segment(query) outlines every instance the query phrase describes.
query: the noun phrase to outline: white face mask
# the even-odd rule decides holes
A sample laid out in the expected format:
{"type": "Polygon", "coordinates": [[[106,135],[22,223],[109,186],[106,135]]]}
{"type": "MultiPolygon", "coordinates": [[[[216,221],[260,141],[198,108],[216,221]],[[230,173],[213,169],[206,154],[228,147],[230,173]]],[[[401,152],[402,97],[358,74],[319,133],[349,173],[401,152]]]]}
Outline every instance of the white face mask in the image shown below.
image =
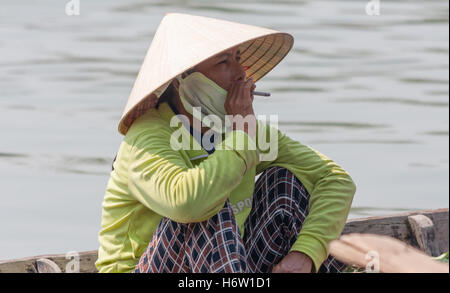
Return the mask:
{"type": "Polygon", "coordinates": [[[225,124],[225,116],[227,113],[224,106],[227,96],[227,91],[218,85],[213,81],[201,73],[199,72],[194,72],[183,79],[178,75],[177,79],[179,82],[179,95],[182,103],[187,112],[188,112],[207,126],[219,133],[224,133],[226,129],[225,124]],[[214,120],[208,119],[207,115],[216,115],[222,124],[220,128],[214,120]],[[193,107],[201,107],[201,118],[194,114],[193,107]]]}

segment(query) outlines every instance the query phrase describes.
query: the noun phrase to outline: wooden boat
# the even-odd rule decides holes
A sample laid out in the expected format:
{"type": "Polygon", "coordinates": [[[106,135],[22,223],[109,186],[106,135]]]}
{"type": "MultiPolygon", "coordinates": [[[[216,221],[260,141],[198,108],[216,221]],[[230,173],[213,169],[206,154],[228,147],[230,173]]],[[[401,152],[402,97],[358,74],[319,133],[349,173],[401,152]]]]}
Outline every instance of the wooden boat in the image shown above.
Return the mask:
{"type": "MultiPolygon", "coordinates": [[[[447,207],[446,209],[426,210],[397,214],[356,219],[352,219],[347,222],[342,234],[357,233],[368,233],[389,236],[395,238],[423,251],[432,256],[437,256],[449,250],[449,211],[447,207]]],[[[0,261],[0,273],[26,273],[49,272],[66,272],[66,268],[74,260],[65,254],[55,254],[37,256],[20,259],[4,260],[0,261]]],[[[93,273],[97,272],[94,264],[97,258],[97,250],[78,252],[79,262],[79,272],[84,273],[93,273]]]]}

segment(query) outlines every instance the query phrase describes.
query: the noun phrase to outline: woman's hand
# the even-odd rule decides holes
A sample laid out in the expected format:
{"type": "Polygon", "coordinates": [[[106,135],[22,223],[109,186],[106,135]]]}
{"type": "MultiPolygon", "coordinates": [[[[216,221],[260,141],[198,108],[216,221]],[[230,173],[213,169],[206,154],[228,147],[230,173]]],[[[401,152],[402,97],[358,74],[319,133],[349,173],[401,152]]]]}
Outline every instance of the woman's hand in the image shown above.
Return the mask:
{"type": "Polygon", "coordinates": [[[234,81],[228,91],[227,98],[224,105],[226,111],[228,115],[233,115],[233,129],[237,129],[242,130],[248,133],[253,139],[256,134],[256,119],[254,114],[253,105],[253,100],[254,98],[252,93],[256,86],[252,78],[251,78],[246,81],[234,81]],[[237,115],[241,115],[244,120],[240,122],[237,115]],[[243,122],[248,122],[247,127],[248,125],[248,129],[245,127],[243,122]]]}
{"type": "Polygon", "coordinates": [[[272,270],[272,273],[312,273],[313,264],[312,260],[305,254],[301,252],[293,251],[285,256],[272,270]]]}

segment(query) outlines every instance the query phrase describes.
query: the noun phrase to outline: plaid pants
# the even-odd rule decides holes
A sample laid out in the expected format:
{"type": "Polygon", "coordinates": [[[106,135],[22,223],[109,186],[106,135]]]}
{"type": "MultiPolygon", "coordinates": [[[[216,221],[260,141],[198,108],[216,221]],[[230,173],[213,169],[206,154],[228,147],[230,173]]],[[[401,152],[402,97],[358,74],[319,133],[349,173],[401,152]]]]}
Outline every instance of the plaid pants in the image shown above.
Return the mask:
{"type": "MultiPolygon", "coordinates": [[[[279,167],[272,167],[265,170],[256,182],[252,202],[252,209],[244,224],[244,236],[241,237],[229,200],[218,213],[206,221],[194,223],[179,223],[163,217],[152,238],[146,250],[141,257],[135,268],[134,273],[145,273],[168,272],[180,273],[184,272],[201,273],[211,272],[224,273],[244,272],[249,273],[267,273],[285,257],[296,240],[308,212],[309,194],[297,177],[287,169],[279,167]]],[[[320,273],[341,272],[348,266],[330,255],[322,264],[319,269],[320,273]]]]}

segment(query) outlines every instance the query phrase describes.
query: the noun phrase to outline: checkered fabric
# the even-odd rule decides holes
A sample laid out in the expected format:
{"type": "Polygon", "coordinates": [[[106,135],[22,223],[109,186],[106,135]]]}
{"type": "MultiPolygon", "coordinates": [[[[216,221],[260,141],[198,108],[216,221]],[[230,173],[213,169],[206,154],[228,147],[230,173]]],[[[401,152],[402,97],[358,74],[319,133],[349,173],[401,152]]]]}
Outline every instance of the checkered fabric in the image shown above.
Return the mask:
{"type": "MultiPolygon", "coordinates": [[[[237,224],[230,204],[228,199],[222,209],[216,215],[205,221],[196,223],[178,223],[163,217],[146,250],[141,257],[135,268],[135,273],[171,272],[177,273],[186,272],[198,273],[212,272],[223,273],[234,272],[261,273],[268,272],[288,254],[290,248],[296,240],[305,219],[308,214],[309,194],[300,181],[294,174],[285,168],[273,167],[265,170],[256,182],[252,201],[252,209],[244,225],[244,237],[241,238],[237,224]]],[[[348,266],[330,255],[322,264],[319,269],[319,273],[334,273],[341,272],[348,266]]]]}

